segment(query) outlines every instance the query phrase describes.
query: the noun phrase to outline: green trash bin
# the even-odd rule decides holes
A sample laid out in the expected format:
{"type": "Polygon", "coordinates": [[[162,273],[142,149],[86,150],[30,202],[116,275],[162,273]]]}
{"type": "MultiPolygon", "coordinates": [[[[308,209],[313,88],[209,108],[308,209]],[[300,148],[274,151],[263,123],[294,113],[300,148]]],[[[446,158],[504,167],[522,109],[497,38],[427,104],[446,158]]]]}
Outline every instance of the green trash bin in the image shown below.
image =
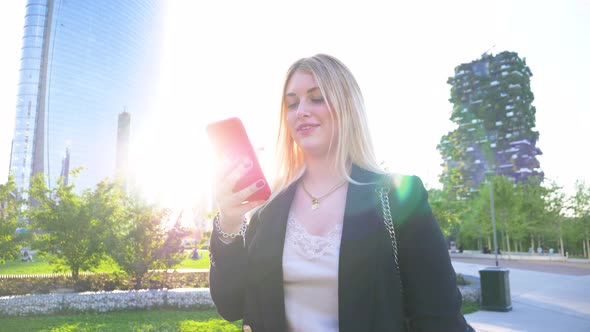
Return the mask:
{"type": "Polygon", "coordinates": [[[512,310],[510,290],[509,279],[509,270],[504,268],[496,267],[490,267],[479,270],[481,291],[481,308],[482,310],[506,312],[512,310]]]}

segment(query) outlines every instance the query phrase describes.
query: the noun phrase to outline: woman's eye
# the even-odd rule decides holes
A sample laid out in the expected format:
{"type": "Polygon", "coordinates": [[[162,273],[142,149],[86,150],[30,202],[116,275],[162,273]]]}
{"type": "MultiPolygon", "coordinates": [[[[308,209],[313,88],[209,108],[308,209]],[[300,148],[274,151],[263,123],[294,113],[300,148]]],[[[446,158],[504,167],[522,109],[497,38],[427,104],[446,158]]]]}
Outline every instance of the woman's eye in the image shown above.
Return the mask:
{"type": "Polygon", "coordinates": [[[315,104],[323,103],[324,102],[324,98],[323,97],[320,97],[316,98],[311,98],[311,101],[315,104]]]}
{"type": "Polygon", "coordinates": [[[296,109],[299,103],[297,102],[288,104],[287,105],[288,110],[291,110],[296,109]]]}

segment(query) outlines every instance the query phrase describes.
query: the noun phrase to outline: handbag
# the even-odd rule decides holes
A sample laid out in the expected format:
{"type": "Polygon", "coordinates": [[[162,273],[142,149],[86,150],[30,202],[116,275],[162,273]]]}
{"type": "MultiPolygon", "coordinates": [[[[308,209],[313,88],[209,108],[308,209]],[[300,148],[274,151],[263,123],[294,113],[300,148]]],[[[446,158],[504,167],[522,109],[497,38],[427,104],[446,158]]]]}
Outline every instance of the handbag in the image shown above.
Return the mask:
{"type": "MultiPolygon", "coordinates": [[[[376,190],[379,196],[379,199],[381,204],[383,220],[386,229],[391,240],[393,257],[394,258],[395,272],[398,275],[400,283],[400,293],[403,300],[404,296],[404,290],[399,262],[399,258],[396,234],[391,212],[389,197],[389,189],[385,187],[378,187],[376,190]]],[[[405,326],[407,331],[411,331],[411,323],[407,316],[405,318],[405,326]]],[[[467,332],[477,332],[471,325],[467,323],[467,332]]],[[[405,308],[404,309],[404,315],[406,315],[405,308]]]]}

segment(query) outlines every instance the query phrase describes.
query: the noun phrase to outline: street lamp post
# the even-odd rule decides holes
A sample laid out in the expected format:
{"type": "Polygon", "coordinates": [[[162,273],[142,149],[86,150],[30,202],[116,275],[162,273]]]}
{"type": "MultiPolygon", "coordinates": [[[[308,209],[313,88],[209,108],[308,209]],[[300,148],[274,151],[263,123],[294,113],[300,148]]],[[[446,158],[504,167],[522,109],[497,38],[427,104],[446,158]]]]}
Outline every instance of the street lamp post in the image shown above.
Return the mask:
{"type": "Polygon", "coordinates": [[[490,187],[489,185],[491,213],[491,214],[493,230],[494,252],[495,256],[495,262],[497,268],[499,266],[498,259],[498,249],[496,231],[495,209],[494,204],[494,198],[493,181],[493,177],[490,177],[490,187]]]}

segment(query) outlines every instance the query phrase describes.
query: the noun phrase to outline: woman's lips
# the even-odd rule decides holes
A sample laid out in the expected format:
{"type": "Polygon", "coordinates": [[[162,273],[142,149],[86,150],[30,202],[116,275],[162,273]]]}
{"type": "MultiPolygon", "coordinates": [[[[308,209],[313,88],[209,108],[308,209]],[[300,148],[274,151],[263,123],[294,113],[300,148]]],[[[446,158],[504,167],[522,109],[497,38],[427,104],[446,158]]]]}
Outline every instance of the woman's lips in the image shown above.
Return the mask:
{"type": "Polygon", "coordinates": [[[315,130],[315,129],[320,126],[317,124],[303,124],[297,127],[297,132],[304,135],[309,134],[315,130]]]}

